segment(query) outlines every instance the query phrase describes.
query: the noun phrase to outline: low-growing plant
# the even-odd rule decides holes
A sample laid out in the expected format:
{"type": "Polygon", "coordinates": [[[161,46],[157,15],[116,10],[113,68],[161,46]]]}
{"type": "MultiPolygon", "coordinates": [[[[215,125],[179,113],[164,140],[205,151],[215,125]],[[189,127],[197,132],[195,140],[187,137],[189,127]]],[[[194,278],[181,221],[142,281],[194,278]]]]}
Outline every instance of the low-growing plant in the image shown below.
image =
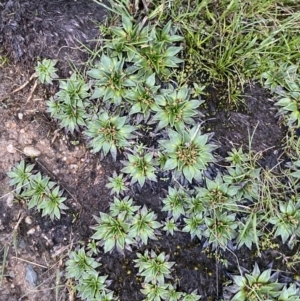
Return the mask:
{"type": "Polygon", "coordinates": [[[151,112],[155,106],[155,103],[163,103],[164,99],[163,95],[158,91],[160,87],[155,85],[155,73],[154,73],[147,77],[143,83],[139,83],[134,87],[132,89],[128,90],[125,96],[126,100],[130,103],[131,107],[129,111],[129,115],[138,114],[138,122],[142,121],[147,122],[150,116],[151,112]]]}
{"type": "Polygon", "coordinates": [[[41,203],[37,208],[42,210],[42,216],[49,215],[52,221],[55,218],[60,219],[62,211],[68,209],[68,208],[64,203],[67,197],[63,197],[63,192],[58,185],[55,188],[51,189],[49,195],[48,193],[47,198],[44,198],[41,203]]]}
{"type": "Polygon", "coordinates": [[[156,171],[156,164],[153,152],[146,152],[148,151],[141,146],[140,147],[133,149],[132,154],[126,153],[128,161],[121,161],[125,167],[121,171],[127,174],[131,177],[131,184],[138,182],[141,188],[144,185],[146,180],[157,182],[156,171]]]}
{"type": "Polygon", "coordinates": [[[86,126],[86,120],[89,116],[86,109],[89,105],[87,99],[90,95],[89,91],[90,87],[85,82],[77,73],[73,73],[71,77],[65,81],[60,79],[60,91],[55,94],[47,103],[47,112],[49,112],[51,116],[58,120],[59,120],[61,127],[73,133],[75,129],[79,129],[79,126],[86,126]]]}
{"type": "Polygon", "coordinates": [[[214,178],[216,179],[211,180],[207,178],[205,180],[206,188],[202,187],[196,188],[198,198],[201,198],[203,204],[207,210],[213,210],[218,209],[222,211],[227,210],[238,210],[236,202],[238,201],[235,196],[237,193],[237,188],[228,184],[229,183],[224,183],[223,179],[220,173],[214,178]]]}
{"type": "Polygon", "coordinates": [[[171,130],[168,131],[170,140],[160,140],[159,142],[163,152],[164,152],[167,157],[164,167],[165,170],[176,170],[181,174],[191,183],[193,179],[201,180],[203,171],[207,168],[208,164],[215,161],[215,159],[212,153],[217,147],[215,145],[208,142],[209,138],[209,134],[201,134],[199,125],[190,129],[179,132],[171,130]]]}
{"type": "Polygon", "coordinates": [[[281,292],[284,285],[277,282],[278,273],[272,273],[271,268],[261,272],[256,262],[252,273],[245,273],[245,275],[236,275],[232,276],[234,283],[225,289],[234,295],[227,300],[234,301],[253,301],[268,300],[273,299],[278,297],[281,292]]]}
{"type": "Polygon", "coordinates": [[[184,218],[184,221],[185,225],[182,230],[184,232],[189,232],[191,236],[191,237],[193,240],[195,236],[196,237],[200,240],[202,239],[204,230],[205,229],[204,218],[202,213],[200,213],[191,216],[187,218],[184,218]]]}
{"type": "Polygon", "coordinates": [[[247,162],[249,161],[249,155],[245,154],[243,151],[242,147],[241,147],[237,150],[236,148],[230,149],[232,150],[228,152],[228,156],[225,159],[225,161],[230,163],[230,164],[234,166],[238,165],[242,165],[247,162]]]}
{"type": "Polygon", "coordinates": [[[280,301],[300,301],[300,292],[299,288],[297,288],[295,284],[292,284],[288,286],[286,284],[284,287],[281,291],[281,292],[277,300],[280,301]]]}
{"type": "Polygon", "coordinates": [[[156,234],[156,229],[160,228],[163,225],[157,221],[157,216],[153,211],[149,211],[145,205],[144,205],[131,220],[131,226],[129,230],[129,233],[130,237],[134,237],[138,242],[140,241],[146,245],[147,245],[148,241],[148,239],[151,239],[156,240],[157,238],[155,234],[156,234]]]}
{"type": "Polygon", "coordinates": [[[127,16],[128,13],[125,8],[122,12],[121,18],[122,18],[121,26],[113,26],[109,28],[109,32],[111,36],[106,42],[104,47],[108,50],[108,54],[112,57],[116,56],[120,59],[124,56],[126,60],[130,62],[137,51],[139,47],[141,47],[149,42],[149,26],[143,26],[142,27],[140,23],[136,23],[131,16],[127,16]]]}
{"type": "Polygon", "coordinates": [[[165,97],[157,98],[151,108],[156,113],[152,119],[154,122],[158,122],[157,131],[165,127],[169,127],[174,128],[178,131],[184,131],[186,125],[194,125],[195,123],[192,117],[200,114],[196,109],[205,101],[201,101],[196,99],[190,99],[190,92],[188,88],[184,87],[179,89],[175,89],[170,87],[171,88],[162,91],[165,97]]]}
{"type": "Polygon", "coordinates": [[[122,199],[121,200],[115,197],[113,203],[110,204],[109,214],[113,217],[115,217],[125,212],[124,220],[128,220],[136,214],[136,211],[139,210],[140,206],[134,206],[133,204],[133,200],[127,196],[122,199]]]}
{"type": "Polygon", "coordinates": [[[238,227],[236,220],[236,214],[230,214],[226,212],[223,213],[219,210],[215,210],[213,215],[204,218],[206,228],[201,235],[208,238],[208,242],[211,246],[213,250],[219,247],[224,250],[227,248],[228,243],[232,241],[236,238],[237,234],[236,228],[238,227]]]}
{"type": "MultiPolygon", "coordinates": [[[[108,276],[106,275],[101,277],[97,271],[89,271],[88,273],[84,273],[80,279],[79,278],[79,282],[76,286],[76,289],[78,293],[78,296],[82,298],[81,299],[89,301],[95,299],[101,301],[108,296],[105,294],[111,292],[106,287],[110,285],[111,281],[106,280],[108,276]]],[[[109,300],[113,300],[115,299],[111,299],[109,300]]]]}
{"type": "Polygon", "coordinates": [[[184,61],[176,56],[181,50],[183,48],[179,46],[171,46],[158,42],[156,36],[156,29],[154,26],[150,34],[150,41],[148,45],[144,45],[140,50],[133,58],[133,61],[135,61],[135,65],[141,69],[141,72],[147,76],[148,76],[154,73],[161,79],[166,79],[171,73],[170,68],[178,68],[179,64],[184,61]]]}
{"type": "Polygon", "coordinates": [[[90,69],[86,74],[97,81],[93,82],[94,90],[91,99],[97,99],[101,98],[106,105],[109,110],[110,104],[120,106],[127,92],[127,88],[136,86],[137,79],[130,78],[132,74],[129,68],[125,69],[124,66],[125,61],[123,58],[119,59],[115,57],[110,57],[103,54],[99,63],[94,68],[90,69]]]}
{"type": "Polygon", "coordinates": [[[166,231],[167,235],[169,234],[174,235],[174,231],[179,231],[179,230],[175,221],[174,218],[170,218],[172,219],[166,219],[166,221],[164,223],[164,228],[163,226],[162,230],[166,231]]]}
{"type": "Polygon", "coordinates": [[[275,230],[274,237],[281,236],[282,242],[284,243],[293,235],[300,236],[300,231],[299,227],[300,219],[300,200],[290,200],[288,201],[280,201],[276,215],[270,218],[269,222],[274,225],[275,230]]]}
{"type": "Polygon", "coordinates": [[[50,181],[50,178],[46,176],[42,177],[41,173],[39,171],[37,174],[33,175],[30,176],[30,184],[27,188],[22,194],[22,196],[29,198],[30,200],[28,204],[28,208],[30,209],[34,207],[37,207],[37,209],[40,209],[40,206],[43,201],[48,198],[49,193],[50,195],[50,190],[52,189],[55,184],[55,182],[50,181]]]}
{"type": "Polygon", "coordinates": [[[98,266],[102,265],[96,261],[90,256],[86,253],[84,247],[83,247],[78,250],[79,251],[74,251],[70,252],[69,257],[69,258],[66,263],[66,267],[67,277],[70,278],[74,278],[75,280],[79,280],[85,272],[86,273],[87,273],[95,271],[98,266]]]}
{"type": "Polygon", "coordinates": [[[181,215],[185,215],[185,206],[189,197],[188,193],[186,192],[181,188],[178,189],[170,187],[168,188],[168,192],[167,197],[162,200],[162,201],[164,205],[162,209],[162,211],[166,211],[168,212],[168,216],[172,216],[172,217],[176,222],[181,215]]]}
{"type": "Polygon", "coordinates": [[[21,190],[25,188],[29,183],[30,182],[30,178],[32,175],[32,171],[34,167],[34,164],[32,164],[26,165],[24,160],[22,160],[18,165],[12,168],[12,170],[7,173],[8,177],[10,178],[9,185],[12,186],[16,186],[15,191],[18,194],[20,194],[21,190]]]}
{"type": "Polygon", "coordinates": [[[201,296],[199,295],[197,295],[197,290],[194,290],[193,292],[189,294],[185,294],[183,299],[181,300],[184,301],[197,301],[201,299],[201,296]]]}
{"type": "Polygon", "coordinates": [[[163,252],[157,255],[152,249],[150,253],[147,249],[144,254],[137,253],[138,259],[133,260],[136,264],[134,266],[139,268],[139,274],[144,277],[144,283],[161,284],[165,284],[165,278],[170,278],[171,268],[175,262],[168,262],[169,256],[163,252]]]}
{"type": "Polygon", "coordinates": [[[141,291],[145,296],[146,294],[146,299],[142,300],[145,301],[156,301],[167,300],[168,298],[169,293],[168,290],[169,285],[167,284],[156,284],[148,283],[144,283],[143,282],[141,291]]]}
{"type": "Polygon", "coordinates": [[[223,176],[224,183],[230,184],[231,189],[236,189],[236,197],[238,200],[245,199],[252,200],[256,200],[259,198],[260,188],[260,184],[261,175],[260,177],[261,168],[256,168],[250,165],[244,165],[242,166],[238,165],[234,167],[228,167],[227,170],[228,173],[223,176]]]}
{"type": "Polygon", "coordinates": [[[44,58],[41,62],[39,61],[37,62],[37,66],[35,67],[36,75],[41,83],[43,84],[47,83],[48,84],[52,84],[52,81],[58,78],[58,75],[56,74],[57,70],[55,67],[57,60],[45,59],[44,58]]]}
{"type": "Polygon", "coordinates": [[[238,222],[239,226],[238,233],[236,240],[238,248],[240,248],[244,245],[247,246],[251,251],[253,243],[254,244],[259,245],[259,237],[263,235],[263,231],[261,229],[261,225],[260,221],[257,221],[257,215],[256,213],[252,213],[245,217],[241,218],[238,222]]]}
{"type": "Polygon", "coordinates": [[[105,111],[96,116],[96,117],[87,123],[87,128],[85,132],[85,135],[92,139],[91,140],[88,145],[93,148],[93,151],[96,152],[103,151],[104,157],[110,152],[114,160],[116,160],[117,154],[117,150],[125,147],[130,146],[130,139],[134,138],[133,132],[135,131],[135,127],[130,125],[126,123],[127,117],[125,116],[121,117],[118,115],[111,115],[105,111]]]}
{"type": "Polygon", "coordinates": [[[110,194],[122,195],[124,194],[129,190],[127,186],[128,186],[126,182],[126,178],[122,177],[125,175],[121,174],[117,174],[114,170],[113,175],[114,176],[107,178],[109,179],[109,183],[105,186],[111,190],[110,194]]]}
{"type": "Polygon", "coordinates": [[[16,185],[15,191],[18,197],[26,201],[29,209],[36,207],[36,209],[42,211],[42,216],[48,215],[52,221],[56,218],[60,219],[62,211],[69,208],[64,204],[66,197],[63,197],[63,192],[60,188],[55,182],[51,181],[48,176],[42,176],[40,172],[34,174],[34,164],[26,165],[23,159],[19,164],[12,169],[11,171],[6,174],[11,178],[10,183],[11,187],[16,185]]]}
{"type": "Polygon", "coordinates": [[[98,224],[98,225],[91,227],[96,231],[91,238],[101,242],[99,242],[99,246],[104,246],[104,253],[111,251],[116,247],[119,252],[123,252],[123,251],[126,246],[134,243],[134,236],[129,233],[130,224],[125,218],[127,213],[124,211],[116,217],[112,217],[106,213],[100,212],[100,217],[94,216],[98,224]]]}

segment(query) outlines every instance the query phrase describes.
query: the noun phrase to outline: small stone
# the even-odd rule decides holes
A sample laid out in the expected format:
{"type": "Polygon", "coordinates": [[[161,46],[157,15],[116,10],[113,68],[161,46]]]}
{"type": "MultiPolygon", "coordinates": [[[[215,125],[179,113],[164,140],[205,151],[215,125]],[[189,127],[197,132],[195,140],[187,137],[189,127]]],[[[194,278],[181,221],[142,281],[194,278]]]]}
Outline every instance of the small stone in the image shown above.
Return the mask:
{"type": "Polygon", "coordinates": [[[16,153],[16,151],[15,147],[11,144],[9,144],[6,148],[7,152],[12,153],[16,153]]]}
{"type": "Polygon", "coordinates": [[[35,287],[37,284],[37,274],[34,270],[30,264],[29,263],[26,267],[26,274],[25,278],[32,287],[35,287]]]}
{"type": "Polygon", "coordinates": [[[36,157],[40,155],[42,153],[39,150],[31,146],[26,146],[23,150],[24,154],[31,157],[36,157]]]}
{"type": "Polygon", "coordinates": [[[8,193],[6,201],[7,205],[7,206],[11,208],[13,205],[14,195],[11,191],[11,193],[8,193]]]}
{"type": "Polygon", "coordinates": [[[30,225],[32,224],[32,220],[28,215],[25,219],[25,223],[26,223],[30,225]]]}
{"type": "Polygon", "coordinates": [[[31,229],[27,231],[27,234],[30,235],[34,234],[36,230],[35,228],[31,228],[31,229]]]}
{"type": "Polygon", "coordinates": [[[19,248],[24,250],[26,248],[26,244],[24,240],[22,238],[19,242],[19,248]]]}
{"type": "Polygon", "coordinates": [[[21,121],[23,118],[23,113],[18,113],[18,117],[21,121]]]}

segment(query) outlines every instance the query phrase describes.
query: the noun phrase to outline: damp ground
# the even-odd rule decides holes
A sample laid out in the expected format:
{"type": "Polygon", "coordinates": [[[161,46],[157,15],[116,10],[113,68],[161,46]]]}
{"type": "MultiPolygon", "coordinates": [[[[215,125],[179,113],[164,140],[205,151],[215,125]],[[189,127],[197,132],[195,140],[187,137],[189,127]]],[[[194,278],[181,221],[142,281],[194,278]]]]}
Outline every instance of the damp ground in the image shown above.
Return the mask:
{"type": "MultiPolygon", "coordinates": [[[[106,187],[108,176],[121,169],[120,162],[113,162],[109,156],[103,160],[89,150],[80,134],[71,135],[60,129],[55,121],[51,119],[46,111],[46,101],[59,89],[56,85],[46,88],[39,84],[32,93],[34,79],[16,93],[11,93],[29,80],[34,71],[33,57],[41,56],[59,59],[59,65],[63,70],[61,76],[67,74],[72,69],[63,63],[66,55],[72,54],[73,61],[77,61],[79,66],[86,58],[86,52],[74,51],[74,31],[63,39],[57,39],[50,34],[39,18],[29,14],[35,10],[25,6],[23,13],[30,16],[31,22],[16,17],[21,37],[26,32],[28,40],[38,29],[49,41],[38,40],[37,44],[20,44],[19,36],[8,27],[2,40],[7,43],[9,35],[14,39],[7,47],[13,54],[8,63],[0,67],[0,210],[0,269],[3,275],[0,287],[0,300],[11,301],[75,300],[70,285],[64,277],[65,261],[70,250],[74,247],[88,242],[92,231],[90,227],[96,223],[93,217],[101,211],[107,211],[111,197],[106,187]],[[22,159],[35,164],[36,168],[57,182],[65,192],[69,209],[60,220],[52,222],[49,218],[42,218],[39,212],[27,209],[26,205],[20,201],[13,199],[12,191],[8,184],[7,172],[22,159]],[[25,147],[40,153],[35,159],[25,154],[25,147]],[[56,41],[51,49],[44,46],[51,42],[56,41]],[[19,48],[28,51],[24,54],[19,52],[19,48]],[[65,52],[54,52],[61,48],[65,52]],[[27,25],[32,30],[25,31],[27,25]]],[[[296,271],[289,271],[284,264],[283,259],[294,254],[296,250],[272,248],[263,250],[260,257],[253,251],[243,248],[233,254],[229,252],[212,252],[197,239],[191,240],[189,233],[177,233],[174,237],[161,235],[157,241],[150,241],[147,248],[170,254],[170,260],[176,262],[172,276],[180,291],[190,292],[197,289],[203,300],[218,300],[222,297],[224,285],[229,281],[229,274],[238,272],[237,266],[238,262],[243,268],[251,270],[256,261],[265,267],[273,263],[273,269],[282,271],[287,280],[296,271]]],[[[245,105],[242,110],[224,110],[218,103],[217,93],[208,100],[206,128],[214,133],[213,140],[219,147],[216,154],[221,160],[232,147],[249,147],[249,137],[251,137],[251,149],[261,153],[261,167],[271,167],[277,165],[281,151],[281,142],[285,134],[285,128],[280,127],[273,102],[266,91],[260,87],[259,83],[252,83],[244,92],[245,105]]],[[[98,258],[102,265],[100,269],[112,282],[110,289],[114,290],[122,301],[142,300],[141,287],[141,279],[136,276],[137,271],[133,263],[137,251],[143,252],[146,247],[132,252],[125,251],[125,256],[114,251],[111,255],[99,253],[98,258]]],[[[161,212],[162,198],[166,196],[169,184],[161,180],[154,186],[147,185],[140,191],[134,186],[129,194],[137,205],[146,205],[158,214],[158,219],[164,220],[166,216],[161,212]]],[[[62,37],[72,26],[78,29],[76,38],[93,40],[95,32],[88,28],[94,25],[85,19],[84,8],[77,6],[82,15],[72,19],[75,12],[67,6],[66,11],[72,15],[64,15],[66,19],[71,20],[61,31],[57,29],[59,22],[51,29],[62,37]],[[80,31],[76,23],[86,22],[86,33],[80,31]]],[[[54,8],[49,2],[49,7],[42,7],[50,15],[54,8]]],[[[5,0],[0,1],[3,17],[5,0]]],[[[18,1],[8,9],[15,10],[18,1]]],[[[41,10],[36,1],[32,1],[37,9],[41,10]]]]}

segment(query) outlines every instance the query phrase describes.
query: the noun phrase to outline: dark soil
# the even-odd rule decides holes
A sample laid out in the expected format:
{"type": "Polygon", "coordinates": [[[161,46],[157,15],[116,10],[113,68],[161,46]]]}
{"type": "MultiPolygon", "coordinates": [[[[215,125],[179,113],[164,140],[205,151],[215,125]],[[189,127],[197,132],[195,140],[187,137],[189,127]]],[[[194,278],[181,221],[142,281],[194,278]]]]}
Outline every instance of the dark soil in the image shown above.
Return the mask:
{"type": "MultiPolygon", "coordinates": [[[[81,142],[76,147],[72,144],[74,140],[82,142],[81,137],[68,135],[58,128],[45,112],[45,102],[55,89],[45,91],[43,87],[38,87],[30,101],[25,102],[32,86],[28,85],[24,89],[0,102],[0,123],[2,127],[0,134],[0,197],[0,265],[4,258],[5,246],[9,247],[3,282],[0,286],[0,300],[6,301],[25,300],[35,301],[68,299],[69,294],[64,277],[60,281],[61,286],[59,296],[55,294],[55,281],[57,271],[63,271],[65,258],[69,250],[79,242],[87,242],[92,232],[90,226],[94,224],[93,215],[98,215],[100,211],[107,211],[111,199],[106,188],[107,176],[120,169],[120,164],[107,158],[101,161],[98,155],[93,155],[81,142]],[[35,211],[27,209],[24,203],[10,204],[9,199],[10,188],[6,174],[15,164],[25,157],[22,151],[28,144],[40,150],[41,154],[36,161],[36,168],[59,183],[68,198],[67,204],[70,208],[61,220],[52,222],[35,211]],[[30,261],[38,275],[39,287],[30,287],[25,279],[25,269],[30,261]]],[[[86,60],[87,54],[77,49],[78,40],[89,47],[93,47],[93,41],[98,35],[97,25],[92,20],[101,21],[105,14],[103,9],[92,1],[71,0],[43,1],[8,1],[0,0],[0,40],[11,60],[10,65],[0,68],[0,99],[9,94],[13,89],[22,85],[34,71],[32,67],[36,57],[60,59],[63,74],[68,68],[65,59],[70,58],[79,65],[86,60]]],[[[146,248],[170,254],[170,260],[176,262],[172,276],[179,290],[189,292],[197,289],[203,300],[219,300],[223,293],[223,284],[230,279],[228,275],[237,272],[237,259],[242,267],[251,270],[256,260],[262,268],[273,262],[273,269],[286,270],[277,250],[264,250],[260,258],[246,249],[235,251],[237,258],[229,252],[216,253],[202,247],[204,243],[196,239],[191,241],[189,234],[177,233],[174,237],[162,235],[157,241],[151,241],[146,248]],[[220,259],[227,259],[228,269],[221,264],[220,259]]],[[[280,142],[284,134],[275,117],[275,110],[265,91],[258,85],[253,85],[245,91],[246,108],[241,111],[220,109],[212,99],[209,103],[209,115],[204,125],[216,134],[213,139],[220,145],[218,152],[221,158],[233,147],[249,147],[249,134],[252,138],[251,149],[262,154],[263,165],[274,164],[280,151],[280,142]]],[[[122,301],[142,300],[141,287],[141,279],[136,276],[137,270],[132,262],[136,257],[136,252],[143,252],[146,247],[131,252],[126,251],[125,256],[115,252],[108,254],[99,254],[102,265],[99,269],[113,281],[110,288],[118,293],[122,301]]],[[[130,193],[136,204],[145,205],[157,213],[160,221],[166,217],[160,210],[162,206],[161,200],[165,195],[168,187],[166,182],[161,181],[154,187],[146,186],[141,192],[133,187],[130,193]]],[[[294,254],[296,250],[284,250],[280,251],[287,256],[294,254]]]]}
{"type": "Polygon", "coordinates": [[[91,0],[53,0],[55,1],[37,0],[23,1],[15,0],[0,0],[0,43],[6,50],[9,58],[26,65],[35,66],[37,58],[45,58],[58,59],[60,63],[58,65],[62,75],[67,76],[67,72],[70,68],[67,62],[71,60],[73,65],[79,67],[88,57],[83,48],[79,50],[81,44],[89,48],[94,48],[96,44],[96,40],[99,36],[99,30],[97,24],[105,18],[106,12],[103,7],[91,0]]]}

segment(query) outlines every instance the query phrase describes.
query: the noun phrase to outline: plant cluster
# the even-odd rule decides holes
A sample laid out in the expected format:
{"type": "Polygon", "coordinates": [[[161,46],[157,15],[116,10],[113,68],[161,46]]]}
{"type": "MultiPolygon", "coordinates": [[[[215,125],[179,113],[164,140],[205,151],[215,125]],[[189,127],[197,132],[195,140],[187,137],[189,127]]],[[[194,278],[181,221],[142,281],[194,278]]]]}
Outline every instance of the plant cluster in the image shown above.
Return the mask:
{"type": "Polygon", "coordinates": [[[69,254],[69,259],[66,263],[66,270],[68,278],[72,278],[77,282],[74,288],[78,295],[82,300],[93,301],[91,300],[104,301],[111,301],[116,300],[113,295],[113,292],[106,288],[110,285],[111,281],[107,280],[108,275],[100,276],[97,270],[97,268],[102,265],[96,261],[91,256],[91,255],[85,252],[84,248],[80,249],[69,254]]]}
{"type": "Polygon", "coordinates": [[[115,248],[122,253],[125,247],[129,248],[132,245],[148,244],[148,239],[156,239],[157,229],[163,225],[157,221],[157,215],[153,212],[148,210],[146,206],[141,207],[137,206],[134,206],[132,200],[128,196],[121,200],[115,197],[113,202],[110,206],[110,211],[108,214],[101,212],[99,217],[94,216],[98,224],[92,228],[96,231],[92,237],[95,241],[99,241],[99,245],[104,247],[104,252],[112,251],[115,248]]]}
{"type": "Polygon", "coordinates": [[[110,27],[107,31],[108,40],[102,49],[96,52],[85,77],[75,73],[67,80],[60,80],[60,91],[53,96],[47,103],[48,111],[67,131],[82,130],[89,141],[88,145],[92,148],[95,153],[100,152],[105,156],[110,153],[115,161],[119,152],[124,152],[128,161],[123,161],[124,165],[123,171],[131,178],[131,184],[138,182],[142,188],[146,180],[157,181],[157,173],[159,169],[170,170],[176,169],[179,175],[183,174],[190,182],[194,179],[200,179],[208,164],[215,161],[212,153],[217,146],[209,143],[210,135],[201,134],[200,126],[197,121],[202,115],[199,111],[199,107],[204,101],[199,98],[191,99],[192,89],[185,85],[181,86],[168,85],[163,82],[172,76],[174,68],[178,68],[182,60],[178,58],[178,54],[182,48],[178,44],[183,38],[176,34],[176,27],[169,21],[164,27],[150,21],[140,23],[129,15],[129,8],[126,1],[116,5],[112,4],[113,10],[119,14],[119,25],[110,27]],[[158,148],[148,152],[149,146],[139,147],[128,153],[132,145],[137,143],[139,138],[144,132],[154,135],[158,132],[167,131],[171,141],[161,140],[158,148]],[[160,165],[157,159],[157,153],[162,153],[166,161],[165,166],[160,165]],[[170,147],[176,141],[176,148],[170,147]],[[152,132],[154,125],[156,129],[152,132]]]}
{"type": "Polygon", "coordinates": [[[63,195],[63,190],[60,190],[60,187],[47,176],[42,176],[40,172],[35,173],[34,168],[34,164],[26,164],[24,160],[23,160],[17,165],[9,172],[7,174],[10,179],[9,186],[14,186],[15,190],[16,198],[23,200],[28,204],[28,209],[35,208],[42,211],[42,216],[48,215],[52,220],[56,219],[60,219],[62,212],[68,208],[64,203],[66,199],[63,195]]]}
{"type": "MultiPolygon", "coordinates": [[[[275,8],[270,1],[235,1],[223,0],[216,4],[214,0],[202,1],[164,1],[159,5],[153,0],[154,7],[144,19],[132,15],[132,6],[129,0],[111,1],[107,9],[115,13],[106,29],[103,48],[94,50],[85,75],[75,71],[69,79],[60,81],[59,91],[47,102],[48,112],[69,132],[82,131],[93,153],[110,154],[114,160],[122,156],[120,174],[114,172],[106,186],[114,197],[107,213],[101,212],[95,218],[94,233],[87,247],[71,252],[67,264],[67,278],[72,278],[77,296],[84,300],[93,301],[115,300],[113,292],[108,289],[110,282],[99,272],[101,264],[94,258],[101,246],[107,252],[137,249],[160,236],[160,229],[173,236],[176,231],[188,232],[192,239],[197,239],[212,251],[233,251],[244,246],[259,253],[264,243],[277,239],[291,247],[298,243],[300,235],[299,160],[299,140],[291,146],[293,155],[288,169],[278,175],[259,166],[257,158],[252,152],[246,153],[240,148],[229,151],[221,168],[214,166],[216,145],[211,140],[211,133],[203,133],[200,108],[203,102],[200,97],[206,88],[195,83],[190,87],[192,75],[205,71],[211,79],[225,81],[229,95],[236,87],[237,77],[241,85],[248,79],[264,78],[266,87],[279,97],[275,103],[290,128],[299,127],[299,79],[296,63],[299,57],[298,38],[292,32],[297,25],[298,13],[292,14],[280,4],[275,8]],[[137,183],[141,188],[148,182],[159,182],[161,175],[171,179],[167,194],[162,200],[162,212],[166,212],[164,223],[157,220],[157,213],[144,206],[135,206],[128,187],[137,183]],[[289,48],[289,57],[284,65],[281,56],[289,48]],[[170,7],[164,15],[161,10],[167,3],[170,7]]],[[[33,172],[34,166],[21,161],[8,175],[18,197],[28,202],[29,209],[35,207],[51,218],[60,218],[61,211],[68,208],[63,204],[66,199],[58,185],[39,172],[33,172]]],[[[142,291],[146,301],[174,300],[193,301],[201,299],[196,290],[189,294],[181,292],[170,282],[173,264],[165,254],[147,250],[136,255],[135,266],[143,278],[142,291]]],[[[256,264],[253,272],[232,276],[233,284],[229,286],[227,300],[264,300],[299,301],[299,289],[294,285],[285,285],[277,282],[277,274],[268,269],[262,272],[256,264]]],[[[56,78],[55,61],[44,60],[35,68],[40,81],[49,84],[56,78]]]]}
{"type": "Polygon", "coordinates": [[[265,270],[261,272],[256,262],[252,273],[246,273],[243,275],[236,275],[232,276],[233,280],[233,284],[226,288],[229,296],[224,300],[237,301],[254,301],[267,300],[290,301],[300,301],[299,293],[299,289],[294,285],[287,286],[287,285],[278,282],[278,273],[274,272],[270,269],[265,270]]]}
{"type": "Polygon", "coordinates": [[[293,126],[300,127],[300,76],[298,73],[298,65],[291,65],[285,64],[279,67],[274,67],[274,70],[269,71],[265,72],[262,76],[264,79],[264,85],[277,95],[277,100],[275,105],[279,107],[278,115],[286,116],[288,126],[293,126]]]}
{"type": "Polygon", "coordinates": [[[165,279],[171,279],[170,274],[172,270],[171,269],[175,262],[168,262],[169,256],[163,252],[158,255],[152,250],[150,252],[147,250],[143,253],[145,254],[137,253],[138,259],[134,260],[136,266],[139,270],[139,275],[144,278],[141,291],[146,297],[145,301],[158,301],[162,300],[177,301],[195,301],[199,300],[202,296],[196,295],[196,290],[190,294],[185,293],[177,291],[175,286],[169,283],[165,283],[165,279]]]}

